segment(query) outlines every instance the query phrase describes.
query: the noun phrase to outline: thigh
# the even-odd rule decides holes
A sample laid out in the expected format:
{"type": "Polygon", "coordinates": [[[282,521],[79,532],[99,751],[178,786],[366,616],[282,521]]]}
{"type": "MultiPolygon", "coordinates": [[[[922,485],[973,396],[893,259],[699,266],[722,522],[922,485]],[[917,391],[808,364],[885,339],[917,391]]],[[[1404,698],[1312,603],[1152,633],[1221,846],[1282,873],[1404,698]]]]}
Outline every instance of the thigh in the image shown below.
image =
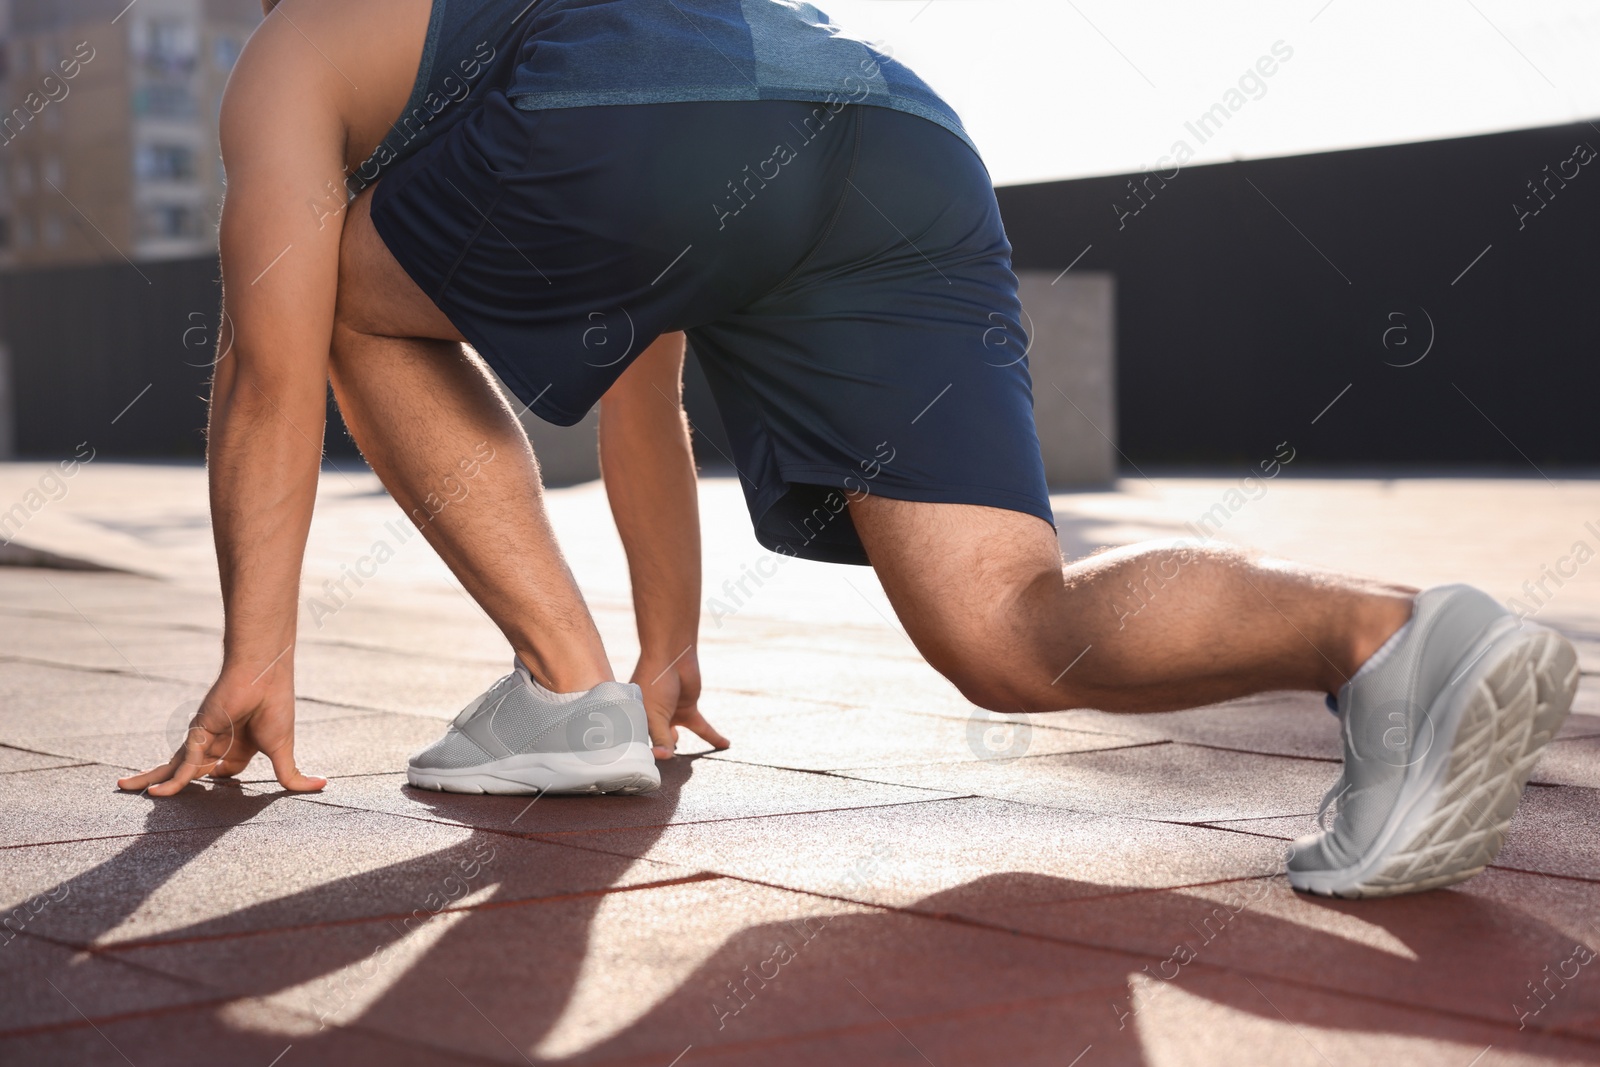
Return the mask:
{"type": "Polygon", "coordinates": [[[744,485],[758,540],[779,552],[832,562],[868,562],[851,522],[835,520],[844,496],[870,495],[931,504],[979,505],[984,512],[1023,512],[1048,523],[1052,516],[1034,419],[1017,284],[992,187],[979,158],[956,135],[925,119],[881,108],[855,107],[860,152],[825,236],[794,276],[760,300],[689,333],[715,396],[744,485]]]}
{"type": "Polygon", "coordinates": [[[1020,615],[1031,611],[1029,591],[1040,584],[1062,585],[1062,558],[1053,528],[1046,521],[1024,512],[967,504],[927,503],[869,495],[850,503],[851,517],[872,565],[898,616],[916,646],[934,667],[961,684],[961,677],[982,671],[985,663],[1034,651],[1018,645],[1030,643],[1037,628],[1020,615]]]}
{"type": "Polygon", "coordinates": [[[341,245],[337,317],[342,327],[373,336],[462,341],[462,335],[396,260],[373,225],[369,214],[373,190],[369,188],[356,197],[347,210],[341,245]]]}

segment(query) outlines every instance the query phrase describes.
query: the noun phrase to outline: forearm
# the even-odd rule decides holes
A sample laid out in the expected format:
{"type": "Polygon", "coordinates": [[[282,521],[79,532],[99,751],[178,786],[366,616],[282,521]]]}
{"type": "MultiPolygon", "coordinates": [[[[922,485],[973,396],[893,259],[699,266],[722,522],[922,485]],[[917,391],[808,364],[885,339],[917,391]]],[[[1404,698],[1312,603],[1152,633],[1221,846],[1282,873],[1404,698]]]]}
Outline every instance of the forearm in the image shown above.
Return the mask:
{"type": "Polygon", "coordinates": [[[600,432],[601,466],[609,501],[628,558],[642,660],[673,660],[698,639],[701,556],[696,477],[690,437],[681,403],[682,336],[668,335],[651,346],[602,400],[600,432]]]}
{"type": "Polygon", "coordinates": [[[316,493],[325,415],[325,385],[316,379],[293,381],[282,375],[264,375],[237,360],[223,360],[214,381],[207,454],[212,520],[225,613],[224,667],[257,674],[282,657],[295,639],[300,571],[316,493]]]}

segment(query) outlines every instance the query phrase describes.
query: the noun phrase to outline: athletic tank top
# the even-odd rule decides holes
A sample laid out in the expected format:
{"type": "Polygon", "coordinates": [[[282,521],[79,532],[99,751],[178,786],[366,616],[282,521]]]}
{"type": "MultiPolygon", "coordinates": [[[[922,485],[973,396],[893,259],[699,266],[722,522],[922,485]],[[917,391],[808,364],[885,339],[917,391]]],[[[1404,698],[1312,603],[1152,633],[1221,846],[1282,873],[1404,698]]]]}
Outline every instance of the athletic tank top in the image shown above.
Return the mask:
{"type": "Polygon", "coordinates": [[[355,192],[428,143],[467,110],[463,103],[498,89],[523,110],[699,101],[782,100],[816,103],[835,111],[849,103],[888,107],[933,121],[972,145],[956,113],[915,74],[881,47],[847,34],[810,3],[791,0],[434,0],[423,55],[410,99],[391,134],[349,180],[355,192]]]}

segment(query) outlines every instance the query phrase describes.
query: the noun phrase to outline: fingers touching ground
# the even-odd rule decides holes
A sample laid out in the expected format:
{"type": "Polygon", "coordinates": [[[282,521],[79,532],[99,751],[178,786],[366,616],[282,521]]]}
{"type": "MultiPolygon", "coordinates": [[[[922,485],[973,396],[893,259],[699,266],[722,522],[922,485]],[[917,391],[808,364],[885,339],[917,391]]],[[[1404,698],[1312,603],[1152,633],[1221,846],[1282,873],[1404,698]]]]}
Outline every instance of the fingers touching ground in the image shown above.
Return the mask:
{"type": "Polygon", "coordinates": [[[686,681],[678,671],[667,669],[652,679],[643,678],[643,665],[635,677],[643,692],[654,755],[660,760],[672,759],[675,753],[679,727],[686,728],[718,750],[729,748],[732,743],[706,720],[698,708],[699,687],[697,674],[686,681]]]}
{"type": "Polygon", "coordinates": [[[280,785],[292,792],[313,792],[324,788],[327,780],[302,774],[294,762],[293,705],[292,697],[286,700],[268,700],[250,706],[236,718],[221,709],[218,697],[208,701],[190,723],[181,744],[167,763],[144,773],[119,779],[118,786],[127,791],[146,791],[153,796],[172,796],[200,777],[224,778],[241,774],[259,750],[268,756],[280,785]]]}

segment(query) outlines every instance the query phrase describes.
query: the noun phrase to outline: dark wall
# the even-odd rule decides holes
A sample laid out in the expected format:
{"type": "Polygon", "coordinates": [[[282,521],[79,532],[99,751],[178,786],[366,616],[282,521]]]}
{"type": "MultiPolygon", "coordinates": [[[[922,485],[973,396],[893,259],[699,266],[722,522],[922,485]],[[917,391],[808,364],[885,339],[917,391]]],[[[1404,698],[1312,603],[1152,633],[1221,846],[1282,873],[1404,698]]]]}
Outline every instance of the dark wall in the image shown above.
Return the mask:
{"type": "MultiPolygon", "coordinates": [[[[70,455],[78,443],[88,440],[100,456],[175,457],[203,455],[207,394],[220,305],[217,260],[211,257],[158,263],[99,265],[0,274],[0,335],[10,350],[14,389],[17,451],[23,456],[70,455]]],[[[355,449],[332,412],[327,451],[352,456],[355,449]]]]}
{"type": "MultiPolygon", "coordinates": [[[[1060,271],[1083,252],[1074,269],[1110,270],[1117,278],[1120,447],[1135,464],[1251,462],[1270,457],[1278,441],[1290,441],[1301,464],[1404,463],[1498,465],[1519,468],[1600,464],[1593,412],[1600,390],[1596,340],[1600,319],[1600,162],[1582,165],[1562,189],[1553,178],[1581,141],[1600,148],[1600,129],[1577,126],[1273,160],[1186,168],[1164,184],[1147,177],[1144,206],[1128,190],[1128,176],[1005,188],[998,192],[1019,268],[1060,271]],[[1525,183],[1548,180],[1547,206],[1518,220],[1538,204],[1525,183]]],[[[18,448],[23,455],[66,454],[86,438],[111,456],[199,455],[218,297],[216,261],[209,259],[133,266],[122,264],[0,275],[0,335],[10,344],[17,402],[18,448]]],[[[692,419],[715,446],[727,447],[707,391],[692,367],[687,397],[692,419]]],[[[350,455],[353,449],[335,415],[326,440],[331,454],[350,455]]],[[[715,447],[701,447],[702,462],[723,465],[715,447]]]]}
{"type": "Polygon", "coordinates": [[[1600,130],[1587,124],[1401,146],[1188,168],[1166,182],[1148,178],[1143,203],[1129,192],[1130,176],[1004,188],[998,194],[1019,269],[1062,270],[1090,246],[1073,269],[1110,270],[1118,284],[1118,372],[1121,448],[1135,463],[1248,461],[1271,456],[1274,443],[1288,439],[1311,464],[1410,463],[1550,465],[1600,463],[1594,412],[1600,391],[1596,341],[1600,318],[1600,163],[1569,163],[1579,142],[1600,148],[1600,130]],[[1527,189],[1549,167],[1577,177],[1551,181],[1543,210],[1527,189]],[[1436,336],[1425,359],[1405,368],[1427,348],[1430,316],[1436,336]],[[1350,390],[1312,426],[1312,421],[1348,385],[1350,390]]]}

